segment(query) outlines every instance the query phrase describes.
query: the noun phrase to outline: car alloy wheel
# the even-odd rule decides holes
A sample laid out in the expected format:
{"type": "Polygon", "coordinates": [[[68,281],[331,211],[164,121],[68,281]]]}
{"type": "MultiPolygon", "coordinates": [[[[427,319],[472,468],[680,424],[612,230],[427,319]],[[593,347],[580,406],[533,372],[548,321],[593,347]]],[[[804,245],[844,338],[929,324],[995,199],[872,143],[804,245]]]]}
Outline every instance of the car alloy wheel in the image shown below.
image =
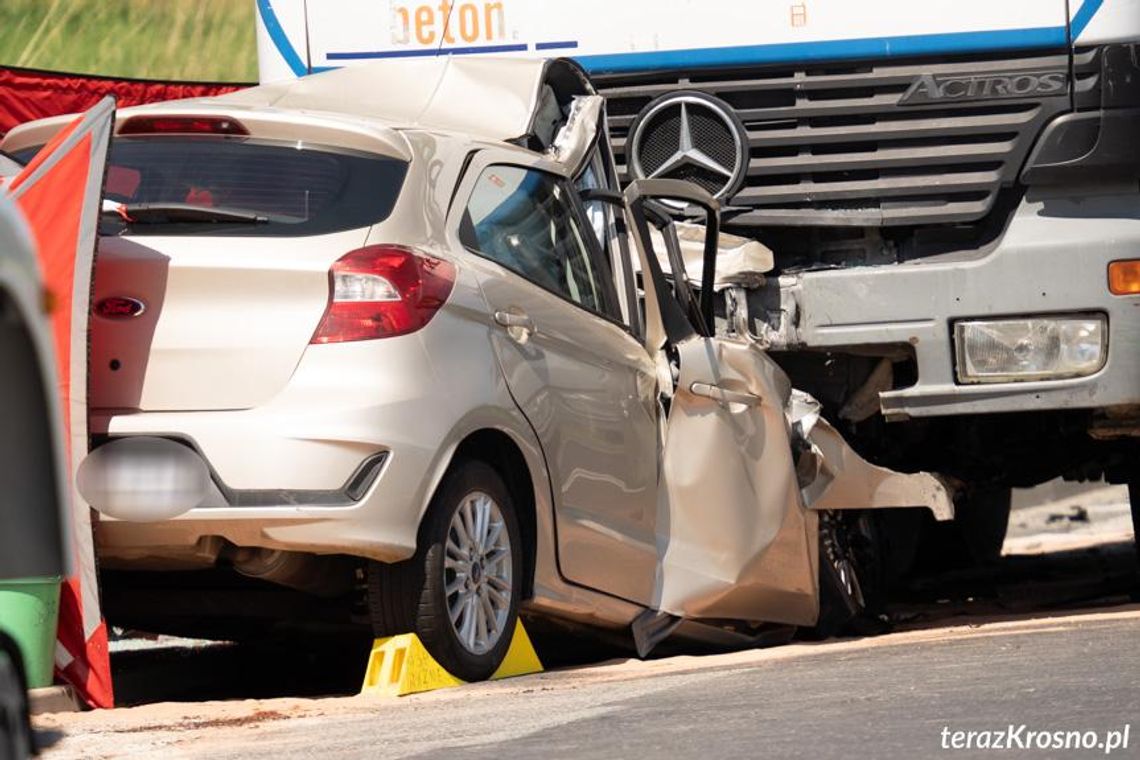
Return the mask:
{"type": "Polygon", "coordinates": [[[840,516],[833,512],[822,512],[820,519],[820,530],[822,559],[830,565],[844,597],[848,599],[852,611],[862,611],[866,606],[857,568],[857,564],[849,533],[852,529],[840,516]]]}
{"type": "Polygon", "coordinates": [[[511,539],[501,509],[491,496],[481,491],[474,491],[465,497],[453,514],[446,539],[444,565],[445,591],[450,623],[459,643],[471,654],[482,655],[494,648],[506,631],[513,599],[511,539]]]}
{"type": "Polygon", "coordinates": [[[845,633],[867,635],[885,632],[889,627],[889,621],[883,612],[885,581],[881,555],[884,549],[874,517],[866,512],[824,511],[819,514],[819,544],[820,615],[814,630],[816,636],[822,638],[845,633]]]}
{"type": "Polygon", "coordinates": [[[506,656],[517,619],[523,573],[523,548],[512,496],[497,471],[482,461],[462,460],[452,464],[433,496],[420,528],[416,556],[399,563],[370,562],[368,578],[368,604],[375,636],[389,636],[414,631],[430,654],[450,673],[466,682],[490,678],[506,656]]]}

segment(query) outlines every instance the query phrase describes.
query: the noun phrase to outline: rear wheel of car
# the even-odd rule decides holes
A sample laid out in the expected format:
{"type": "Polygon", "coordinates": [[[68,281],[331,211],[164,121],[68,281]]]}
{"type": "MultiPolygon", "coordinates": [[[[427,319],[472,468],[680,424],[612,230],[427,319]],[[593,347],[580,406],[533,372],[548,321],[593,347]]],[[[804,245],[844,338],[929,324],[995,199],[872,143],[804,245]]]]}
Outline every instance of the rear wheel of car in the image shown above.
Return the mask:
{"type": "Polygon", "coordinates": [[[465,682],[488,679],[501,664],[511,640],[517,618],[522,576],[522,548],[519,527],[510,494],[497,472],[482,462],[466,461],[455,464],[445,476],[430,505],[420,531],[419,549],[413,559],[395,564],[371,563],[369,575],[369,606],[376,635],[415,632],[431,655],[448,671],[465,682]]]}

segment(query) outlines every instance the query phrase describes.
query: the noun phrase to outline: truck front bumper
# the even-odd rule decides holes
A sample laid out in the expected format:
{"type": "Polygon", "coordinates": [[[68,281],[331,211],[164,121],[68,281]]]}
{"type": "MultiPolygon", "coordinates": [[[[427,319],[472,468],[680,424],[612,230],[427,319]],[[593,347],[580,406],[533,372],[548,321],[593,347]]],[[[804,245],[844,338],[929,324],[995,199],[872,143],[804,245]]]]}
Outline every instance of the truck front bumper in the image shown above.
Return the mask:
{"type": "Polygon", "coordinates": [[[1140,295],[1114,296],[1108,290],[1107,269],[1111,261],[1140,258],[1140,193],[1135,186],[1129,193],[1029,199],[1022,201],[1004,234],[988,249],[948,254],[900,264],[812,272],[780,276],[781,329],[772,348],[873,351],[889,354],[908,346],[917,363],[917,383],[880,394],[881,410],[888,419],[1036,410],[1099,408],[1140,404],[1140,295]],[[957,382],[953,336],[954,322],[966,319],[1069,314],[1102,314],[1108,319],[1107,361],[1100,370],[1088,376],[1069,379],[965,385],[957,382]]]}

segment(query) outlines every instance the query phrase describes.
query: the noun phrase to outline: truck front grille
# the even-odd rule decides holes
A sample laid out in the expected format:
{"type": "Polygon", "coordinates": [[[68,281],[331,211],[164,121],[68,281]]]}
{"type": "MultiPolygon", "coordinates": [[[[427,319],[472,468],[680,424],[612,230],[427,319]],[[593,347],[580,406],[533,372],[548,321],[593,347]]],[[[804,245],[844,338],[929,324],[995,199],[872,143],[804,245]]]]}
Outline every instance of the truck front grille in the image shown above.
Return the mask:
{"type": "MultiPolygon", "coordinates": [[[[862,226],[917,225],[974,221],[988,214],[1001,188],[1013,184],[1037,135],[1050,118],[1071,108],[1069,54],[1050,52],[803,65],[792,68],[708,69],[594,76],[596,87],[607,97],[611,134],[622,174],[627,180],[633,164],[628,154],[630,131],[639,114],[648,113],[669,93],[705,93],[729,105],[743,128],[744,155],[738,185],[723,198],[727,219],[737,226],[800,225],[862,226]],[[1047,72],[1063,78],[1063,86],[1049,93],[1044,86],[1020,97],[1003,89],[970,99],[922,98],[899,104],[910,88],[924,76],[938,80],[978,78],[980,92],[993,77],[1039,77],[1047,72]]],[[[656,120],[639,140],[641,175],[660,168],[678,117],[658,107],[656,120]]],[[[718,179],[691,160],[659,175],[692,179],[714,191],[718,179]]],[[[692,131],[698,149],[702,133],[720,137],[720,131],[706,127],[692,131]]],[[[725,147],[715,142],[705,152],[712,157],[725,155],[725,147]]]]}

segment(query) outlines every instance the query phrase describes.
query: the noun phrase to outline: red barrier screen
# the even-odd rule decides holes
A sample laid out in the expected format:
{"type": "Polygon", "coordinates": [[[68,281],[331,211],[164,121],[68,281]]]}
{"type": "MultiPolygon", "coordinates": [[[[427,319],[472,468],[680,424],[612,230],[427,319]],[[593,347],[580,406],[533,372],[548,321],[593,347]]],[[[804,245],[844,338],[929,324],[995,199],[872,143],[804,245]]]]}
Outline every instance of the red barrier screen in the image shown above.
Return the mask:
{"type": "Polygon", "coordinates": [[[239,83],[179,82],[104,77],[0,66],[0,137],[16,125],[36,119],[64,114],[82,112],[94,106],[102,97],[110,95],[116,98],[118,108],[168,100],[219,95],[245,88],[252,85],[239,83]]]}

